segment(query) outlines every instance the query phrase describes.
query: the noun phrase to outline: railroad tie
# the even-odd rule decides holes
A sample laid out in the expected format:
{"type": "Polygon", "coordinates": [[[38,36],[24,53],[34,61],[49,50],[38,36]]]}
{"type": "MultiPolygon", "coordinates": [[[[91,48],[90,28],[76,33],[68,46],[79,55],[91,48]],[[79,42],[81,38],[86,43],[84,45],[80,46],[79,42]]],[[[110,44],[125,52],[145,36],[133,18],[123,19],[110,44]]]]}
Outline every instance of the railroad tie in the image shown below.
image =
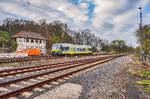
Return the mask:
{"type": "Polygon", "coordinates": [[[48,84],[45,84],[41,87],[46,88],[51,88],[52,86],[48,84]]]}
{"type": "Polygon", "coordinates": [[[71,79],[67,77],[66,77],[62,78],[66,80],[71,79]]]}
{"type": "Polygon", "coordinates": [[[33,83],[29,82],[23,81],[19,83],[23,84],[30,85],[33,83]]]}
{"type": "Polygon", "coordinates": [[[16,84],[11,84],[10,87],[22,88],[24,86],[20,86],[16,84]]]}
{"type": "Polygon", "coordinates": [[[56,81],[52,81],[52,82],[49,83],[53,85],[58,85],[60,83],[56,81]]]}
{"type": "Polygon", "coordinates": [[[31,79],[29,81],[34,82],[38,82],[40,81],[35,79],[31,79]]]}
{"type": "Polygon", "coordinates": [[[40,88],[36,87],[38,88],[35,88],[32,90],[37,92],[38,91],[43,91],[45,89],[40,88]]]}
{"type": "Polygon", "coordinates": [[[19,99],[16,97],[9,97],[11,98],[7,98],[10,99],[19,99]]]}
{"type": "Polygon", "coordinates": [[[45,75],[44,78],[51,78],[51,76],[45,75]]]}
{"type": "Polygon", "coordinates": [[[38,77],[37,80],[45,80],[45,77],[38,77]]]}
{"type": "Polygon", "coordinates": [[[11,90],[4,87],[0,87],[0,91],[11,91],[11,90]]]}
{"type": "Polygon", "coordinates": [[[26,97],[25,98],[31,97],[30,96],[34,94],[30,92],[24,92],[19,95],[26,97]]]}
{"type": "Polygon", "coordinates": [[[66,80],[60,79],[56,81],[60,82],[64,82],[66,80]]]}

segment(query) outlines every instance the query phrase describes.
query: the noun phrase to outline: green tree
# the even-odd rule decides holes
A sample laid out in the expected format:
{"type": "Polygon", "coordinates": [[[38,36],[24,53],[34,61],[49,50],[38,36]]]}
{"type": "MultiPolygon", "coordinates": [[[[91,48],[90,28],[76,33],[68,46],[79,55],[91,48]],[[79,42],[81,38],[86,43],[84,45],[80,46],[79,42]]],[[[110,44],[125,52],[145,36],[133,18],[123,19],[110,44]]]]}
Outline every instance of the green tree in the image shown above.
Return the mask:
{"type": "Polygon", "coordinates": [[[125,41],[123,40],[113,40],[110,45],[111,45],[112,52],[119,53],[123,53],[133,51],[134,47],[133,49],[131,46],[126,45],[125,41]]]}
{"type": "Polygon", "coordinates": [[[5,52],[5,48],[9,46],[8,45],[9,37],[8,32],[2,31],[0,31],[0,39],[1,45],[0,45],[3,49],[4,53],[5,52]]]}
{"type": "Polygon", "coordinates": [[[141,47],[145,54],[150,54],[150,25],[144,25],[146,26],[142,27],[142,29],[137,30],[136,35],[138,39],[138,41],[141,47]]]}

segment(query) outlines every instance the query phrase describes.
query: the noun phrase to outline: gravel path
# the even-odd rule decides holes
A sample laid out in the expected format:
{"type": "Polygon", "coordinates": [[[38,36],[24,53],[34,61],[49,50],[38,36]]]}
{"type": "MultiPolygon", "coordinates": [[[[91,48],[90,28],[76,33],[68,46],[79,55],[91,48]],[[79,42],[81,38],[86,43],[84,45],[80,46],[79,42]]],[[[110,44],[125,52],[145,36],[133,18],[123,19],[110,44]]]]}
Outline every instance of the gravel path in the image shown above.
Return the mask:
{"type": "Polygon", "coordinates": [[[135,86],[136,84],[135,85],[136,79],[136,77],[135,76],[131,76],[131,74],[128,78],[127,83],[126,90],[127,88],[126,99],[140,99],[140,95],[139,97],[140,94],[137,87],[135,86]]]}

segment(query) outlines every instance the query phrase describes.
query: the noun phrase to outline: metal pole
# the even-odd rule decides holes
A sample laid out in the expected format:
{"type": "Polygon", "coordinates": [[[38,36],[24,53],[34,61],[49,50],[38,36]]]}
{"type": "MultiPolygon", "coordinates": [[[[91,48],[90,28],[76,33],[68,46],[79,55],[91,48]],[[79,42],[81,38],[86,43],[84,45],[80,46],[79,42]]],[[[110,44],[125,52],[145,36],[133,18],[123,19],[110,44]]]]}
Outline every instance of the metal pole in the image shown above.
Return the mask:
{"type": "Polygon", "coordinates": [[[142,28],[142,13],[143,15],[142,11],[142,7],[139,7],[140,11],[140,22],[139,27],[140,25],[140,31],[142,28]]]}
{"type": "MultiPolygon", "coordinates": [[[[140,10],[140,18],[139,29],[142,34],[142,7],[137,8],[140,10]]],[[[144,53],[142,47],[141,49],[142,53],[141,54],[141,60],[144,61],[144,53]]]]}

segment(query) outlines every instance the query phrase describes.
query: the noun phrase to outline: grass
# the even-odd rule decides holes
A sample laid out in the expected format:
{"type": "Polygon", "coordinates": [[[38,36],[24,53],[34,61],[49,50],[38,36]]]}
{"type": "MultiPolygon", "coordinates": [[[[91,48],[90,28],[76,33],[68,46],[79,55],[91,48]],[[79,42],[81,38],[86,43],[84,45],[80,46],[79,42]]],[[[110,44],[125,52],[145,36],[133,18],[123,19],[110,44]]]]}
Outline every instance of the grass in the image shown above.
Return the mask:
{"type": "Polygon", "coordinates": [[[7,67],[14,67],[22,65],[19,63],[10,63],[8,64],[0,64],[0,68],[7,67]]]}
{"type": "Polygon", "coordinates": [[[144,90],[149,93],[150,93],[150,86],[149,86],[144,90]]]}
{"type": "Polygon", "coordinates": [[[143,64],[141,62],[137,61],[136,61],[132,64],[134,65],[138,65],[143,64]]]}
{"type": "Polygon", "coordinates": [[[141,57],[137,54],[135,54],[135,56],[134,54],[132,58],[135,59],[139,59],[141,57]]]}
{"type": "Polygon", "coordinates": [[[139,74],[137,72],[133,71],[129,73],[133,74],[131,75],[134,75],[139,74]]]}
{"type": "Polygon", "coordinates": [[[126,68],[127,67],[131,66],[129,64],[125,64],[126,68]]]}
{"type": "Polygon", "coordinates": [[[140,81],[136,81],[136,84],[143,85],[150,85],[150,80],[144,80],[140,81]]]}
{"type": "Polygon", "coordinates": [[[150,70],[144,70],[146,71],[141,72],[143,71],[137,71],[139,72],[134,71],[130,72],[130,74],[139,76],[144,77],[150,78],[150,70]]]}

